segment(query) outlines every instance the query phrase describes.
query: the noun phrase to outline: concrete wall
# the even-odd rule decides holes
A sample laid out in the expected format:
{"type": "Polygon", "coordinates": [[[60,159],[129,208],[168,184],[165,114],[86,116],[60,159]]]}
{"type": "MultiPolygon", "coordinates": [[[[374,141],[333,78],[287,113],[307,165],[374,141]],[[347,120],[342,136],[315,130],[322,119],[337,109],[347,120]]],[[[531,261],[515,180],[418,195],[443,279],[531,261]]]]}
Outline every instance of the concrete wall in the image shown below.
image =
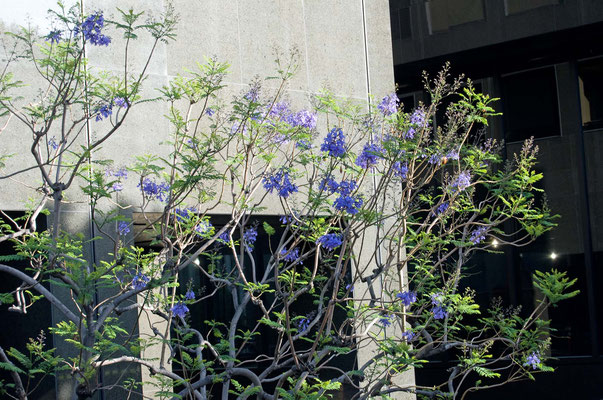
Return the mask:
{"type": "MultiPolygon", "coordinates": [[[[286,95],[296,107],[308,107],[310,95],[326,87],[338,96],[366,103],[369,92],[379,98],[393,90],[394,83],[388,0],[175,0],[174,5],[181,18],[176,42],[168,45],[161,43],[149,67],[149,74],[144,91],[149,95],[186,68],[192,69],[208,55],[231,64],[227,92],[234,94],[241,93],[256,76],[262,78],[274,71],[274,50],[276,46],[286,52],[295,48],[300,54],[300,68],[288,87],[286,95]]],[[[160,103],[150,103],[138,107],[129,117],[120,133],[109,140],[95,157],[113,159],[118,166],[130,164],[135,155],[164,152],[158,144],[168,138],[169,126],[164,117],[166,106],[160,103]]],[[[44,35],[51,29],[44,18],[46,10],[54,5],[54,0],[25,0],[5,5],[0,21],[7,29],[13,30],[17,24],[26,24],[28,20],[44,35]]],[[[3,180],[0,195],[0,208],[19,210],[40,180],[34,169],[15,181],[3,180]]],[[[28,145],[31,134],[24,133],[17,120],[12,122],[2,134],[4,152],[17,154],[5,172],[33,164],[28,145]]],[[[121,71],[123,40],[109,31],[113,41],[109,47],[90,47],[88,52],[91,70],[121,71]]],[[[131,7],[153,13],[163,12],[167,2],[161,0],[129,1],[82,1],[85,9],[90,12],[102,9],[108,20],[118,16],[115,7],[125,10],[131,7]]],[[[90,226],[90,211],[82,194],[73,194],[64,210],[67,229],[90,236],[97,234],[90,226]]],[[[19,65],[15,73],[31,86],[23,90],[26,95],[34,95],[40,82],[34,70],[26,65],[19,65]]],[[[133,68],[139,65],[150,44],[146,39],[133,44],[130,53],[133,68]]],[[[120,202],[127,203],[139,197],[135,183],[129,182],[120,197],[120,202]]],[[[97,261],[110,249],[102,241],[87,249],[89,258],[95,252],[97,261]]],[[[65,376],[57,385],[57,398],[69,398],[69,377],[65,376]]],[[[107,129],[105,122],[90,125],[88,134],[95,139],[107,129]]],[[[106,371],[107,382],[120,376],[121,370],[106,371]]],[[[121,398],[117,391],[109,391],[104,399],[121,398]]],[[[64,348],[58,340],[56,345],[59,352],[64,352],[64,348]]],[[[55,312],[52,317],[56,323],[61,318],[55,312]]],[[[65,298],[69,294],[56,292],[65,298]]],[[[86,135],[82,133],[81,140],[86,140],[86,135]]]]}

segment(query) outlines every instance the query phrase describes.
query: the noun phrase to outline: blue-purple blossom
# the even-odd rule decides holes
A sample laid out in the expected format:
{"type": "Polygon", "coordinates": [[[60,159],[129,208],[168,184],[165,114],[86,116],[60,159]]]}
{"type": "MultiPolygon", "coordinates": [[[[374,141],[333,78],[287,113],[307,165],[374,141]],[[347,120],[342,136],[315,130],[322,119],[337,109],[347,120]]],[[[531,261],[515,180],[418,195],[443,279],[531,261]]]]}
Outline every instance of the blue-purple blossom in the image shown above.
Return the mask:
{"type": "Polygon", "coordinates": [[[459,192],[464,190],[471,185],[471,177],[469,172],[468,171],[464,171],[459,174],[459,175],[457,179],[452,183],[452,187],[453,191],[459,191],[459,192]]]}
{"type": "Polygon", "coordinates": [[[377,106],[384,116],[388,116],[395,113],[397,111],[399,100],[398,96],[394,93],[391,93],[383,98],[380,104],[377,106]]]}
{"type": "Polygon", "coordinates": [[[351,292],[355,291],[354,290],[354,286],[350,283],[351,284],[347,284],[345,287],[345,289],[351,292]]]}
{"type": "Polygon", "coordinates": [[[446,307],[443,305],[444,297],[443,293],[439,292],[431,295],[431,302],[434,307],[433,307],[431,311],[434,315],[434,319],[443,319],[449,316],[446,307]]]}
{"type": "Polygon", "coordinates": [[[445,212],[446,212],[449,207],[449,202],[444,202],[438,206],[436,210],[436,215],[439,215],[445,212]]]}
{"type": "Polygon", "coordinates": [[[312,144],[310,141],[302,139],[296,142],[296,147],[302,150],[308,150],[312,148],[312,144]]]}
{"type": "Polygon", "coordinates": [[[232,126],[230,131],[230,135],[233,135],[239,132],[239,130],[241,131],[240,134],[241,132],[244,136],[247,133],[248,129],[246,125],[244,125],[242,126],[240,122],[235,122],[232,126]]]}
{"type": "Polygon", "coordinates": [[[53,44],[58,43],[62,40],[62,31],[57,29],[53,30],[46,36],[46,41],[50,41],[52,45],[53,44]]]}
{"type": "Polygon", "coordinates": [[[190,301],[195,300],[195,294],[193,290],[191,289],[189,289],[185,294],[185,299],[190,301]]]}
{"type": "Polygon", "coordinates": [[[226,243],[230,243],[230,235],[229,231],[227,231],[218,236],[218,240],[223,242],[226,243]]]}
{"type": "Polygon", "coordinates": [[[127,179],[128,173],[126,168],[124,167],[121,168],[117,170],[118,171],[113,172],[113,176],[120,178],[127,179]]]}
{"type": "Polygon", "coordinates": [[[413,113],[410,118],[410,123],[415,126],[419,128],[423,128],[427,126],[426,114],[424,110],[422,109],[416,109],[413,113]]]}
{"type": "Polygon", "coordinates": [[[344,211],[349,214],[354,215],[358,213],[363,204],[363,199],[358,196],[345,195],[341,195],[335,200],[334,205],[335,209],[339,211],[344,211]]]}
{"type": "Polygon", "coordinates": [[[175,208],[174,210],[174,214],[178,222],[184,222],[188,220],[196,214],[198,213],[197,209],[193,207],[187,207],[185,208],[175,208]]]}
{"type": "Polygon", "coordinates": [[[538,369],[541,362],[540,358],[540,354],[537,352],[532,352],[527,358],[527,360],[524,364],[524,366],[531,366],[534,370],[538,369]]]}
{"type": "Polygon", "coordinates": [[[403,179],[407,179],[408,169],[407,163],[401,163],[400,161],[396,161],[393,165],[392,167],[394,170],[394,175],[403,179]]]}
{"type": "Polygon", "coordinates": [[[84,22],[80,25],[76,25],[73,33],[77,36],[81,32],[83,35],[85,40],[89,42],[94,45],[102,45],[107,46],[111,43],[111,38],[101,33],[101,30],[104,26],[104,20],[103,13],[99,11],[95,13],[88,16],[84,22]]]}
{"type": "Polygon", "coordinates": [[[290,117],[290,122],[293,127],[300,127],[305,128],[311,130],[316,127],[317,119],[317,114],[306,110],[301,110],[290,117]]]}
{"type": "Polygon", "coordinates": [[[307,318],[305,317],[297,321],[298,329],[300,332],[304,332],[308,330],[310,322],[311,321],[307,318]]]}
{"type": "Polygon", "coordinates": [[[326,234],[320,237],[319,239],[315,242],[328,250],[333,250],[338,247],[342,245],[342,239],[340,235],[333,233],[329,233],[331,234],[326,234]]]}
{"type": "Polygon", "coordinates": [[[329,155],[333,157],[342,157],[345,153],[345,136],[341,128],[333,128],[327,135],[321,147],[321,151],[328,152],[329,155]]]}
{"type": "Polygon", "coordinates": [[[293,221],[293,217],[289,215],[284,215],[279,218],[279,220],[280,222],[285,225],[292,222],[293,221]]]}
{"type": "Polygon", "coordinates": [[[114,100],[114,102],[118,107],[123,108],[128,108],[129,105],[126,99],[122,97],[115,97],[114,100]]]}
{"type": "Polygon", "coordinates": [[[209,117],[213,116],[215,113],[215,111],[211,108],[207,108],[205,112],[209,117]]]}
{"type": "Polygon", "coordinates": [[[252,87],[243,97],[251,102],[257,102],[259,99],[259,87],[255,86],[256,87],[252,87]]]}
{"type": "Polygon", "coordinates": [[[130,232],[130,228],[128,223],[124,221],[120,221],[118,224],[118,233],[123,236],[130,232]]]}
{"type": "Polygon", "coordinates": [[[97,122],[109,117],[112,113],[112,105],[110,104],[106,104],[101,106],[97,109],[97,113],[95,119],[97,122]]]}
{"type": "Polygon", "coordinates": [[[411,304],[417,301],[417,292],[405,291],[397,294],[396,296],[400,299],[404,306],[408,308],[411,304]]]}
{"type": "Polygon", "coordinates": [[[451,160],[458,160],[459,158],[459,152],[456,150],[450,150],[446,155],[447,158],[451,160]]]}
{"type": "Polygon", "coordinates": [[[254,227],[250,227],[246,229],[245,230],[243,236],[243,241],[245,246],[248,251],[252,251],[254,247],[254,243],[256,242],[257,238],[257,229],[254,227]]]}
{"type": "Polygon", "coordinates": [[[383,327],[387,327],[391,326],[391,321],[393,317],[392,315],[388,314],[382,314],[380,318],[379,317],[379,322],[383,327]]]}
{"type": "Polygon", "coordinates": [[[299,258],[299,249],[300,248],[296,247],[288,251],[286,248],[281,249],[280,256],[284,258],[282,259],[287,262],[294,262],[298,260],[299,258]]]}
{"type": "Polygon", "coordinates": [[[362,151],[354,163],[364,169],[376,166],[379,160],[379,159],[383,158],[384,150],[381,146],[373,143],[366,143],[362,151]]]}
{"type": "Polygon", "coordinates": [[[427,125],[427,121],[425,111],[421,109],[416,109],[413,113],[410,118],[410,122],[411,126],[408,129],[402,136],[407,139],[413,139],[418,130],[425,128],[427,125]]]}
{"type": "Polygon", "coordinates": [[[116,192],[118,192],[122,191],[124,187],[122,183],[120,182],[114,182],[112,185],[112,190],[116,192]]]}
{"type": "Polygon", "coordinates": [[[145,288],[150,281],[149,277],[139,272],[139,273],[136,274],[132,280],[132,286],[134,290],[141,290],[145,288]]]}
{"type": "MultiPolygon", "coordinates": [[[[346,212],[353,215],[359,212],[360,207],[362,207],[363,201],[360,196],[351,196],[352,192],[357,189],[357,185],[355,180],[345,180],[338,184],[336,190],[340,196],[335,200],[334,205],[335,209],[346,212]]],[[[324,185],[328,185],[330,184],[327,180],[324,185]]],[[[330,189],[332,187],[326,186],[330,189]]]]}
{"type": "Polygon", "coordinates": [[[440,163],[442,159],[442,156],[438,153],[431,155],[428,160],[428,164],[429,163],[433,165],[436,165],[440,163]]]}
{"type": "Polygon", "coordinates": [[[416,336],[416,333],[415,333],[411,331],[406,331],[401,334],[401,335],[403,339],[407,342],[411,342],[416,336]]]}
{"type": "Polygon", "coordinates": [[[327,191],[331,194],[337,192],[339,185],[335,180],[330,177],[332,176],[328,176],[322,180],[319,186],[319,190],[327,191]]]}
{"type": "Polygon", "coordinates": [[[448,315],[448,313],[444,307],[440,306],[436,306],[432,308],[432,312],[434,317],[434,319],[443,319],[447,317],[448,315]]]}
{"type": "Polygon", "coordinates": [[[140,187],[144,195],[149,199],[156,199],[162,202],[166,201],[168,199],[170,187],[165,181],[159,184],[149,178],[144,178],[143,182],[138,184],[138,187],[140,187]]]}
{"type": "Polygon", "coordinates": [[[195,227],[194,229],[196,234],[201,236],[208,235],[213,227],[213,226],[209,221],[205,220],[201,220],[195,227]]]}
{"type": "Polygon", "coordinates": [[[189,310],[185,303],[179,302],[172,306],[170,310],[175,318],[176,317],[184,318],[185,316],[189,311],[189,310]]]}
{"type": "Polygon", "coordinates": [[[57,150],[59,146],[59,143],[57,143],[55,136],[53,136],[49,139],[48,140],[48,144],[53,150],[57,150]]]}
{"type": "Polygon", "coordinates": [[[298,191],[297,186],[291,182],[289,174],[287,171],[280,170],[274,174],[264,177],[263,181],[263,185],[266,190],[271,193],[275,190],[277,191],[279,196],[283,198],[288,198],[290,194],[298,191]]]}
{"type": "Polygon", "coordinates": [[[481,226],[477,228],[472,232],[469,240],[475,245],[480,243],[484,240],[486,239],[486,233],[488,228],[485,226],[481,226]]]}

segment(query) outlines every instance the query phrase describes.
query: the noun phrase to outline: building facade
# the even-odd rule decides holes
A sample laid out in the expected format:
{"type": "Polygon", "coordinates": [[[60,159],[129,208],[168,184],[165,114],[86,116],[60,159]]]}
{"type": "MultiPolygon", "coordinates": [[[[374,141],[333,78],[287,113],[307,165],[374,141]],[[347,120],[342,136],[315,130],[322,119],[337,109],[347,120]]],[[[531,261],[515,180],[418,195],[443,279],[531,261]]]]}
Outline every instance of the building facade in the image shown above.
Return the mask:
{"type": "MultiPolygon", "coordinates": [[[[503,115],[491,120],[487,135],[505,141],[507,157],[518,151],[523,140],[533,137],[540,150],[538,168],[544,175],[542,185],[552,212],[559,214],[558,227],[527,248],[505,249],[502,255],[482,255],[475,260],[474,273],[466,284],[477,290],[480,303],[486,306],[493,298],[500,297],[508,304],[521,305],[525,313],[530,311],[540,295],[533,290],[530,275],[534,270],[555,268],[568,271],[570,276],[578,279],[579,296],[549,310],[554,373],[536,375],[536,382],[518,382],[490,391],[470,393],[467,399],[545,398],[549,399],[576,398],[593,400],[603,398],[601,347],[603,343],[603,299],[599,289],[602,283],[603,257],[602,183],[603,103],[600,96],[603,91],[603,2],[579,0],[390,0],[395,75],[399,96],[407,106],[427,102],[420,77],[423,69],[434,75],[446,62],[451,62],[453,75],[464,73],[482,91],[500,99],[496,107],[503,115]]],[[[416,371],[417,384],[427,384],[446,369],[446,359],[437,365],[416,371]]]]}

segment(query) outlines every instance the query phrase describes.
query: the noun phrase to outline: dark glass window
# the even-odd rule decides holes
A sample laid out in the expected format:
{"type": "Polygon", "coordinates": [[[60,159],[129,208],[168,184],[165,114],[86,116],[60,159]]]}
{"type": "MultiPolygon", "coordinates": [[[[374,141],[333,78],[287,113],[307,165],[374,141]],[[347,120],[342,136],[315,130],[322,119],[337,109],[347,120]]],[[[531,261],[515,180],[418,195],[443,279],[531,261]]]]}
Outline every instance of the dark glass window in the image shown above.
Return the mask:
{"type": "Polygon", "coordinates": [[[432,0],[425,3],[430,33],[445,31],[454,26],[466,23],[484,20],[485,18],[483,0],[432,0]]]}
{"type": "Polygon", "coordinates": [[[531,137],[540,138],[560,135],[560,127],[555,69],[553,66],[509,75],[501,77],[502,97],[506,137],[507,142],[521,141],[531,137]]]}
{"type": "Polygon", "coordinates": [[[400,0],[392,0],[390,3],[390,19],[392,40],[397,40],[408,39],[412,37],[410,7],[400,0]]]}
{"type": "Polygon", "coordinates": [[[509,15],[523,12],[545,6],[559,4],[559,0],[505,0],[505,7],[506,15],[509,15]]]}
{"type": "Polygon", "coordinates": [[[603,59],[599,59],[580,62],[578,64],[578,69],[582,123],[585,129],[598,129],[603,128],[603,59]]]}

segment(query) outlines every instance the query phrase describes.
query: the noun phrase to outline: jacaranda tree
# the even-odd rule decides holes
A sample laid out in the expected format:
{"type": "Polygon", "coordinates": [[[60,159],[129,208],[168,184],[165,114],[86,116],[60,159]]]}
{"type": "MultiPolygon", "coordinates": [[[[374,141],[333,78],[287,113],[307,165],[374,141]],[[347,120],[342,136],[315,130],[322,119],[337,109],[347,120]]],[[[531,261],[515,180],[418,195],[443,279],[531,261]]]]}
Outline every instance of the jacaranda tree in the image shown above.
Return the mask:
{"type": "Polygon", "coordinates": [[[494,114],[491,97],[476,92],[469,81],[449,79],[446,69],[433,80],[424,79],[431,101],[405,114],[395,93],[371,104],[343,102],[324,92],[311,98],[312,109],[296,111],[286,100],[287,83],[295,69],[295,58],[277,61],[273,80],[252,82],[244,92],[225,103],[224,80],[228,66],[213,59],[173,79],[149,97],[142,96],[146,73],[157,43],[175,40],[176,17],[171,9],[156,19],[131,11],[117,11],[120,20],[108,21],[101,10],[87,15],[60,7],[52,16],[56,29],[41,36],[26,28],[6,35],[0,92],[3,129],[18,129],[31,152],[31,164],[3,155],[1,179],[16,178],[34,168],[39,172],[34,198],[24,199],[28,212],[18,219],[2,213],[0,241],[11,241],[16,253],[0,258],[0,272],[18,278],[20,285],[0,296],[5,309],[23,313],[35,302],[50,302],[63,319],[45,332],[73,350],[69,355],[59,353],[34,332],[25,350],[0,348],[0,368],[10,373],[0,388],[3,396],[19,399],[36,398],[32,377],[72,374],[74,399],[86,399],[108,388],[98,376],[104,367],[133,365],[152,374],[148,381],[129,380],[110,387],[125,392],[125,398],[141,392],[142,385],[157,387],[154,398],[326,399],[345,386],[354,399],[389,398],[403,392],[434,398],[461,398],[469,391],[529,377],[535,372],[552,370],[546,364],[550,322],[542,318],[548,307],[575,294],[567,291],[573,282],[557,271],[537,273],[532,280],[541,298],[529,316],[496,301],[489,309],[475,304],[473,291],[462,284],[472,254],[527,244],[555,226],[547,206],[534,200],[540,175],[534,171],[537,149],[530,141],[507,163],[500,157],[501,144],[478,134],[494,114]],[[122,124],[148,100],[165,105],[171,129],[161,138],[167,149],[160,155],[137,156],[124,165],[101,157],[98,150],[111,138],[134,134],[122,124]],[[399,381],[398,377],[444,353],[452,359],[447,380],[426,388],[399,381]],[[77,196],[88,200],[95,230],[93,239],[65,229],[65,200],[77,196]],[[108,53],[116,40],[124,40],[122,72],[105,72],[88,67],[86,50],[95,46],[108,53]],[[151,35],[148,59],[132,69],[127,49],[143,35],[151,35]],[[92,260],[83,255],[88,242],[112,243],[110,251],[92,260]],[[35,69],[34,96],[19,76],[21,64],[35,69]],[[454,96],[443,121],[434,121],[443,99],[454,96]],[[124,203],[120,195],[128,190],[138,193],[138,203],[124,203]],[[47,214],[49,230],[36,229],[41,214],[47,214]],[[136,321],[154,321],[145,333],[136,321]],[[108,24],[123,36],[109,38],[108,24]],[[89,140],[82,140],[92,125],[96,134],[89,140]],[[146,357],[149,347],[157,350],[154,357],[146,357]]]}

